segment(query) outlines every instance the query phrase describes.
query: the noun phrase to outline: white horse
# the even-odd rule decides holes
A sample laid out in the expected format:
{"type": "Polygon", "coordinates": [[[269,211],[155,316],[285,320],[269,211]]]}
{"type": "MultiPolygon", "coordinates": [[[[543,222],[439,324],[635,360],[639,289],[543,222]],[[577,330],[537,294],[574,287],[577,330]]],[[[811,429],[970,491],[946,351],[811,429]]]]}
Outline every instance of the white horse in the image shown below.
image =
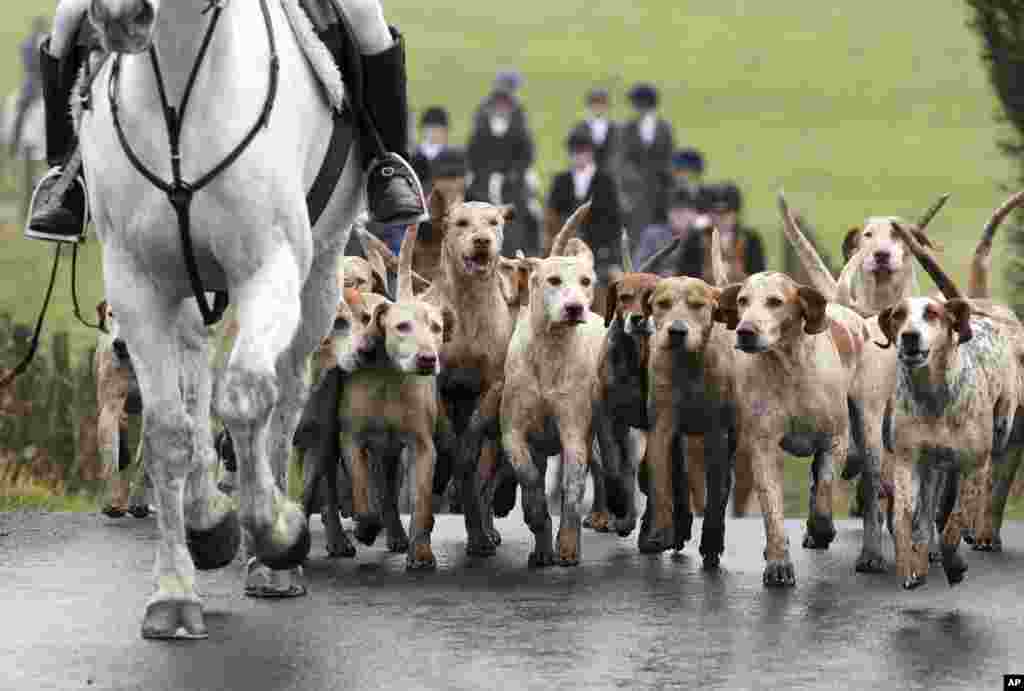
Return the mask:
{"type": "Polygon", "coordinates": [[[181,175],[192,182],[221,162],[250,131],[268,100],[271,57],[268,18],[280,65],[279,89],[269,119],[237,160],[197,193],[191,206],[191,237],[199,273],[207,291],[227,291],[236,307],[240,329],[218,390],[215,408],[232,435],[238,457],[240,513],[251,553],[283,578],[307,556],[310,536],[302,510],[283,494],[288,454],[305,395],[303,376],[308,356],[328,333],[339,297],[335,269],[363,197],[359,150],[353,145],[340,181],[317,225],[311,228],[305,198],[325,155],[332,127],[331,112],[277,0],[91,0],[90,18],[106,48],[120,55],[120,78],[111,87],[113,61],[106,62],[92,85],[91,108],[81,115],[82,152],[94,220],[102,246],[107,298],[120,319],[121,332],[132,353],[144,404],[145,452],[154,488],[160,533],[155,564],[156,591],[145,607],[142,636],[202,638],[207,633],[194,581],[196,568],[224,566],[235,554],[239,530],[233,507],[214,485],[209,427],[209,369],[202,324],[185,268],[178,222],[167,195],[145,179],[129,160],[115,130],[110,93],[116,100],[125,139],[142,163],[165,181],[171,179],[168,137],[153,65],[145,51],[155,44],[169,103],[180,104],[212,14],[223,13],[197,74],[181,132],[181,175]]]}

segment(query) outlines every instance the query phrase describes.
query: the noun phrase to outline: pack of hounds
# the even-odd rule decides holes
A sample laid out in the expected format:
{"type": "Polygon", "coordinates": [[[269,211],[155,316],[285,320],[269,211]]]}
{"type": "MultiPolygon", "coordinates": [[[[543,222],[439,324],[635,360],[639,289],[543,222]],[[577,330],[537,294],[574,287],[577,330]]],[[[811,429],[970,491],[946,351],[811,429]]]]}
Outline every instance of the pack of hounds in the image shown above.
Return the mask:
{"type": "MultiPolygon", "coordinates": [[[[734,469],[743,463],[753,478],[766,532],[764,585],[794,586],[796,578],[783,523],[783,464],[786,454],[812,458],[804,549],[827,549],[836,536],[832,508],[836,472],[863,485],[863,545],[854,567],[858,572],[884,573],[883,534],[892,534],[900,580],[908,590],[925,583],[930,563],[940,563],[950,585],[961,582],[968,567],[957,549],[965,538],[975,549],[1001,551],[1000,526],[1010,484],[1024,449],[1024,430],[1017,414],[1024,395],[1024,327],[1010,309],[990,299],[991,248],[997,227],[1024,199],[1022,191],[997,208],[983,230],[964,294],[942,269],[925,229],[941,203],[915,223],[891,216],[872,216],[845,236],[843,273],[833,278],[779,195],[785,231],[811,281],[803,286],[781,272],[762,272],[728,285],[716,228],[706,228],[704,273],[712,282],[685,276],[661,276],[630,267],[610,286],[605,315],[591,311],[596,281],[593,253],[576,233],[588,223],[589,202],[568,219],[545,258],[502,257],[503,229],[514,213],[511,208],[447,198],[436,189],[430,198],[431,234],[420,238],[415,225],[407,231],[398,257],[363,228],[356,227],[367,257],[343,257],[339,270],[342,292],[331,331],[314,358],[314,381],[294,445],[303,450],[304,510],[323,516],[329,555],[351,557],[357,552],[342,526],[341,517],[353,518],[355,540],[371,546],[383,530],[389,550],[407,553],[408,569],[435,567],[430,540],[436,502],[451,484],[464,513],[468,555],[492,556],[502,541],[492,519],[509,514],[518,499],[534,541],[529,567],[578,565],[583,528],[629,536],[637,527],[640,552],[680,551],[691,537],[694,512],[703,512],[699,549],[705,568],[718,568],[725,548],[725,518],[734,469]],[[401,521],[398,499],[406,475],[415,504],[407,532],[401,521]],[[942,294],[921,295],[916,274],[919,264],[942,294]],[[637,489],[648,496],[641,516],[637,489]],[[396,290],[389,292],[389,273],[397,274],[396,290]]],[[[126,469],[121,429],[141,407],[126,345],[117,338],[115,316],[101,303],[105,333],[96,354],[101,444],[108,468],[126,469]]],[[[127,489],[118,489],[107,515],[124,515],[127,489]]],[[[233,466],[229,448],[224,485],[230,489],[233,466]]]]}

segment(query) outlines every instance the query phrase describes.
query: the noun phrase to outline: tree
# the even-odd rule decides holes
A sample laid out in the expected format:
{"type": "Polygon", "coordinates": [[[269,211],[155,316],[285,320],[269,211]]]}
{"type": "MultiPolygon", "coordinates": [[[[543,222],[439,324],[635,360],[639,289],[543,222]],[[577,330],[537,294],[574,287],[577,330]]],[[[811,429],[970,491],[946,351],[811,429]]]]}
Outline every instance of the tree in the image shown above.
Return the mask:
{"type": "MultiPolygon", "coordinates": [[[[982,58],[988,72],[989,79],[1000,102],[1000,110],[996,119],[1008,126],[1008,131],[998,142],[1001,150],[1018,164],[1018,182],[1024,183],[1024,77],[1024,0],[966,0],[972,15],[968,25],[982,40],[982,58]]],[[[1006,270],[1006,278],[1010,286],[1010,303],[1018,315],[1024,318],[1024,226],[1018,223],[1006,233],[1012,254],[1006,270]]]]}

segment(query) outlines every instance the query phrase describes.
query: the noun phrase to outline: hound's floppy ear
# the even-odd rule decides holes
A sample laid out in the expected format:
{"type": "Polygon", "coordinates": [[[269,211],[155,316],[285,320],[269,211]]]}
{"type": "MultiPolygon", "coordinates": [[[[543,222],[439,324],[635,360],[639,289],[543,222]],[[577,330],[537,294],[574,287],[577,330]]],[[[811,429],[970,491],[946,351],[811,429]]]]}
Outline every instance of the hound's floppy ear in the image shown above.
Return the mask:
{"type": "Polygon", "coordinates": [[[439,233],[443,232],[444,228],[444,220],[447,214],[449,205],[447,200],[444,195],[436,186],[431,192],[430,197],[428,202],[430,219],[434,230],[439,233]]]}
{"type": "Polygon", "coordinates": [[[442,309],[443,331],[443,342],[447,343],[451,341],[454,335],[454,331],[456,324],[456,312],[448,306],[446,306],[442,309]]]}
{"type": "Polygon", "coordinates": [[[735,283],[719,290],[721,291],[718,298],[718,304],[713,313],[715,321],[725,324],[728,330],[735,330],[739,323],[739,316],[736,302],[738,294],[742,287],[742,283],[735,283]]]}
{"type": "Polygon", "coordinates": [[[645,317],[651,317],[653,312],[653,305],[652,301],[656,286],[657,285],[645,287],[641,292],[638,298],[640,304],[641,310],[645,317]]]}
{"type": "Polygon", "coordinates": [[[506,204],[499,207],[503,218],[505,222],[509,222],[515,219],[516,214],[514,205],[506,204]]]}
{"type": "Polygon", "coordinates": [[[373,267],[372,270],[373,281],[372,292],[381,295],[387,296],[388,294],[386,275],[381,272],[377,267],[373,267]]]}
{"type": "Polygon", "coordinates": [[[386,334],[383,321],[390,309],[392,303],[385,301],[377,305],[374,309],[371,322],[372,328],[376,329],[381,335],[386,334]]]}
{"type": "Polygon", "coordinates": [[[821,292],[809,286],[799,285],[798,290],[798,299],[801,304],[805,321],[804,332],[812,335],[822,333],[828,326],[826,315],[827,300],[821,292]]]}
{"type": "Polygon", "coordinates": [[[105,333],[109,333],[109,328],[107,324],[107,310],[108,304],[106,300],[102,300],[96,307],[98,318],[98,326],[99,330],[105,333]]]}
{"type": "Polygon", "coordinates": [[[859,246],[860,235],[862,230],[860,227],[854,227],[849,229],[842,244],[842,251],[844,259],[844,263],[849,261],[856,252],[859,246]]]}
{"type": "Polygon", "coordinates": [[[966,343],[974,336],[970,325],[971,307],[970,303],[966,300],[959,298],[954,298],[949,300],[945,303],[944,308],[950,323],[951,327],[956,329],[959,337],[958,342],[960,344],[966,343]]]}
{"type": "Polygon", "coordinates": [[[882,311],[878,316],[878,322],[879,328],[886,338],[886,343],[875,341],[875,344],[882,349],[887,349],[892,346],[895,341],[895,331],[893,321],[893,314],[895,306],[889,306],[882,311]]]}
{"type": "Polygon", "coordinates": [[[605,328],[609,327],[615,317],[618,300],[618,290],[621,280],[612,282],[609,286],[606,299],[605,322],[605,328]]]}

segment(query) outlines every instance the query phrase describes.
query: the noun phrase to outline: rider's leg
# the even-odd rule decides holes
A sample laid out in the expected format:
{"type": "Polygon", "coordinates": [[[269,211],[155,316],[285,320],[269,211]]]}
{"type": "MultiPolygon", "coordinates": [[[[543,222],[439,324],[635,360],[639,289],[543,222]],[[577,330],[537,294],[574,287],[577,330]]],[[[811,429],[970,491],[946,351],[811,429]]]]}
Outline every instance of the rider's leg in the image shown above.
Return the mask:
{"type": "Polygon", "coordinates": [[[48,52],[52,57],[60,59],[65,57],[75,46],[76,37],[87,12],[90,0],[60,0],[56,9],[49,44],[48,52]]]}
{"type": "MultiPolygon", "coordinates": [[[[52,35],[40,48],[40,63],[43,82],[42,86],[45,115],[47,161],[53,167],[38,185],[34,198],[36,202],[49,196],[48,192],[58,181],[61,168],[75,147],[75,134],[70,115],[70,98],[81,64],[80,54],[75,45],[76,36],[87,9],[89,0],[61,0],[57,8],[52,35]]],[[[85,209],[85,192],[80,182],[71,185],[59,204],[50,209],[33,212],[26,230],[26,236],[38,239],[78,242],[82,234],[85,209]]]]}
{"type": "MultiPolygon", "coordinates": [[[[360,92],[352,102],[361,103],[360,142],[368,169],[368,202],[371,219],[386,224],[409,224],[426,219],[426,206],[419,180],[408,161],[409,132],[404,42],[400,34],[387,25],[380,0],[339,0],[361,56],[362,78],[360,92]]],[[[352,74],[342,63],[342,72],[352,74]]],[[[351,78],[345,82],[352,88],[351,78]]]]}

